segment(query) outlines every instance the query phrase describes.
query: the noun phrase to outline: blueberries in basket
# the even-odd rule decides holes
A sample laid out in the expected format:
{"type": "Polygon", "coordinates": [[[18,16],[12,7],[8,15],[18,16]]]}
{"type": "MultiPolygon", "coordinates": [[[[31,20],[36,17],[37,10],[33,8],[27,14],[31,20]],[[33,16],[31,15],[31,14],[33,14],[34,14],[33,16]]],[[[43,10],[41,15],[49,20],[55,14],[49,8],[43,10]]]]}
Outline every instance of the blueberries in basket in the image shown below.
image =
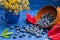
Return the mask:
{"type": "Polygon", "coordinates": [[[45,14],[41,16],[41,20],[39,20],[37,21],[37,25],[41,26],[46,27],[50,25],[51,25],[55,18],[56,17],[49,15],[51,14],[45,14]]]}

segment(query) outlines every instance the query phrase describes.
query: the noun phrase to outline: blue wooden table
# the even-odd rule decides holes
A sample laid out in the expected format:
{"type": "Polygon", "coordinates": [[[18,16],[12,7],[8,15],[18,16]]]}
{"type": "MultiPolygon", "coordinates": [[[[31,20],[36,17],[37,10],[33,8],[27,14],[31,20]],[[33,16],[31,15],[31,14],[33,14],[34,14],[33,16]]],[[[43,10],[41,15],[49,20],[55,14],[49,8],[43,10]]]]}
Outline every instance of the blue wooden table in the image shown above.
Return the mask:
{"type": "MultiPolygon", "coordinates": [[[[25,12],[27,12],[31,14],[33,16],[35,16],[40,8],[47,5],[51,5],[56,6],[54,7],[60,6],[60,1],[58,0],[32,0],[34,1],[30,0],[28,1],[30,1],[30,5],[29,5],[31,9],[30,11],[23,11],[20,13],[20,17],[18,23],[17,23],[20,27],[24,26],[22,25],[26,23],[26,21],[25,18],[26,20],[26,16],[25,12]]],[[[45,35],[41,35],[43,36],[39,38],[37,38],[34,36],[33,35],[30,39],[28,36],[28,34],[26,34],[26,36],[22,38],[20,38],[18,37],[19,35],[17,37],[17,39],[13,39],[13,35],[15,32],[15,28],[14,30],[10,30],[10,29],[8,30],[13,32],[13,33],[11,37],[12,38],[8,38],[10,39],[0,37],[0,40],[50,40],[46,38],[48,38],[47,33],[46,31],[45,35]]],[[[5,28],[10,28],[11,24],[9,27],[7,27],[5,22],[0,19],[0,34],[2,33],[5,28]]],[[[5,12],[3,11],[5,10],[0,10],[0,17],[1,19],[1,15],[2,17],[5,12]]],[[[27,23],[27,25],[28,25],[28,24],[27,23]]]]}

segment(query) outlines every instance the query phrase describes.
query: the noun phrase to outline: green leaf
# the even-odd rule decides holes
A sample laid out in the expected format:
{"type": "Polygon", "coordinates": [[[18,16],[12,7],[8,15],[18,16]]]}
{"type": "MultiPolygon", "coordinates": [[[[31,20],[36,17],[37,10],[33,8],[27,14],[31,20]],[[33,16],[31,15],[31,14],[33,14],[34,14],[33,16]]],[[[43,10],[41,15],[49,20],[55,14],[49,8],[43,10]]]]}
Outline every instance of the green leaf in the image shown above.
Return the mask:
{"type": "Polygon", "coordinates": [[[2,36],[3,35],[8,32],[8,28],[7,28],[2,32],[2,36]]]}
{"type": "Polygon", "coordinates": [[[10,38],[12,36],[9,36],[13,33],[12,32],[8,32],[8,28],[7,28],[2,32],[1,36],[5,38],[10,38]]]}
{"type": "Polygon", "coordinates": [[[3,38],[11,38],[11,36],[8,36],[2,35],[3,38]]]}
{"type": "Polygon", "coordinates": [[[7,32],[5,35],[7,36],[12,34],[12,32],[7,32]]]}

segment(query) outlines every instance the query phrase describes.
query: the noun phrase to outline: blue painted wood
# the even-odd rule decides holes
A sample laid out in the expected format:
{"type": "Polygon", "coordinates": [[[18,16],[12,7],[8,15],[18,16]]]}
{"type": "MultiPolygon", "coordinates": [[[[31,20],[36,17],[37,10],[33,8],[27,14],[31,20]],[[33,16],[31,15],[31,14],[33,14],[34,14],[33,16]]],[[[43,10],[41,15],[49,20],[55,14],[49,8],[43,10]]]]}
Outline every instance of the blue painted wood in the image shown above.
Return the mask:
{"type": "Polygon", "coordinates": [[[60,0],[58,0],[58,4],[60,7],[60,0]]]}
{"type": "Polygon", "coordinates": [[[29,0],[30,4],[30,7],[32,10],[37,9],[38,10],[42,7],[48,5],[52,5],[56,7],[60,5],[58,5],[58,0],[29,0]]]}

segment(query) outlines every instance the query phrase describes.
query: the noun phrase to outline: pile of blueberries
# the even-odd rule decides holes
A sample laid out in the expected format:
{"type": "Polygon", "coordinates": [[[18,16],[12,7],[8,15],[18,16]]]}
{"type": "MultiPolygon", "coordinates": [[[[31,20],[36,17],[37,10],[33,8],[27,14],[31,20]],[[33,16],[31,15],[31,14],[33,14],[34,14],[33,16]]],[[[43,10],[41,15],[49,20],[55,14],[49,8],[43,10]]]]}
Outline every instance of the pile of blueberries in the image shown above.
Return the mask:
{"type": "MultiPolygon", "coordinates": [[[[44,33],[49,31],[47,30],[42,29],[44,28],[40,28],[36,25],[32,25],[31,23],[28,27],[25,23],[22,28],[21,26],[20,28],[17,24],[15,27],[16,32],[14,34],[13,38],[16,39],[18,34],[20,39],[21,38],[22,38],[26,36],[26,33],[30,34],[28,35],[29,39],[32,35],[38,38],[43,37],[41,36],[46,34],[44,33]]],[[[14,29],[14,25],[13,27],[12,25],[10,29],[14,29]]]]}
{"type": "Polygon", "coordinates": [[[34,26],[35,25],[31,25],[28,27],[24,26],[21,30],[20,28],[20,32],[25,32],[30,34],[29,36],[29,38],[31,34],[32,35],[36,36],[37,38],[42,36],[42,32],[44,35],[42,27],[40,30],[39,28],[34,26]],[[22,31],[22,29],[23,29],[23,30],[22,31]]]}
{"type": "Polygon", "coordinates": [[[50,25],[51,25],[55,18],[56,17],[49,14],[45,14],[40,17],[42,19],[37,21],[37,25],[44,27],[46,27],[50,25]]]}

